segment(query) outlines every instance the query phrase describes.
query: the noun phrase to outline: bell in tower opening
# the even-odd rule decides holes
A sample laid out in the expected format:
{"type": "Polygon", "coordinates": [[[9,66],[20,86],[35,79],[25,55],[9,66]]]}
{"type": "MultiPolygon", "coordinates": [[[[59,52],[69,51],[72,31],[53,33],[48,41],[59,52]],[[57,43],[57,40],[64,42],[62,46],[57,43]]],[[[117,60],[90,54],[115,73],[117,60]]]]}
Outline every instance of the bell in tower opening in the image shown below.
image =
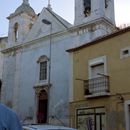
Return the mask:
{"type": "Polygon", "coordinates": [[[84,0],[84,11],[85,17],[89,16],[91,12],[91,0],[84,0]]]}

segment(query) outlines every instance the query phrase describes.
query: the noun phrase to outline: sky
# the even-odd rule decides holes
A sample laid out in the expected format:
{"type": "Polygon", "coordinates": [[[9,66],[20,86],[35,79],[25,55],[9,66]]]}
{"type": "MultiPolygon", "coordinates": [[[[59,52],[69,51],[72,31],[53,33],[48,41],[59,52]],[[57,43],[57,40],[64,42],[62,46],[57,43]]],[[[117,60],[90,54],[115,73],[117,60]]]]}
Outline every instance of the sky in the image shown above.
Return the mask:
{"type": "MultiPolygon", "coordinates": [[[[8,32],[8,22],[7,17],[12,13],[21,5],[22,1],[23,0],[0,0],[0,37],[7,36],[8,32]]],[[[69,22],[73,24],[74,20],[74,1],[76,0],[50,0],[51,2],[51,6],[54,12],[56,13],[65,19],[69,22]]],[[[130,0],[114,0],[115,2],[115,15],[116,25],[119,26],[123,24],[130,24],[130,14],[129,16],[130,10],[130,0]]],[[[29,2],[31,6],[35,11],[37,14],[41,12],[43,8],[43,7],[47,7],[48,3],[48,0],[29,0],[29,2]]]]}

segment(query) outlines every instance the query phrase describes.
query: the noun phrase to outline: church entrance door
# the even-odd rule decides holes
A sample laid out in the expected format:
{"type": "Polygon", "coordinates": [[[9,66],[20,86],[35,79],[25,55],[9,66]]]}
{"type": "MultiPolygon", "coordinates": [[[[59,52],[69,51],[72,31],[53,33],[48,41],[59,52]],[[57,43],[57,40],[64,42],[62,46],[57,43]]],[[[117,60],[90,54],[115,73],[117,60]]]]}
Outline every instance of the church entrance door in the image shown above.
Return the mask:
{"type": "Polygon", "coordinates": [[[38,123],[47,123],[47,108],[48,104],[47,106],[48,100],[48,95],[46,91],[45,90],[41,90],[39,94],[38,101],[38,106],[37,119],[38,123]]]}

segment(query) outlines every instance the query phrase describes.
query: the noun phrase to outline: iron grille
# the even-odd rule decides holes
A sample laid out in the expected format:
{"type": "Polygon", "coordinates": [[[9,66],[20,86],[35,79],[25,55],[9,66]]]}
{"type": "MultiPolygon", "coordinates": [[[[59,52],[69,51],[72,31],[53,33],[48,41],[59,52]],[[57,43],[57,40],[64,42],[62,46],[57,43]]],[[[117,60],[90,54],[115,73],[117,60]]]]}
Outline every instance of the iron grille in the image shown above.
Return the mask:
{"type": "Polygon", "coordinates": [[[109,76],[102,76],[104,77],[100,77],[87,80],[84,81],[84,94],[87,95],[92,95],[97,93],[108,92],[109,92],[109,76]]]}

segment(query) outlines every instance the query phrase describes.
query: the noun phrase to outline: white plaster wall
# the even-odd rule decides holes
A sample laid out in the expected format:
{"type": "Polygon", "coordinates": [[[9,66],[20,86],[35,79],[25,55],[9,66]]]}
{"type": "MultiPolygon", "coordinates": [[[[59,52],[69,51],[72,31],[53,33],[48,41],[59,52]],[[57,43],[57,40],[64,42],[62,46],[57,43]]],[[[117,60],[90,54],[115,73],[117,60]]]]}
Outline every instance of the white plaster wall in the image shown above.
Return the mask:
{"type": "MultiPolygon", "coordinates": [[[[0,79],[2,79],[2,75],[3,65],[3,56],[1,52],[0,51],[0,79]]],[[[1,47],[0,50],[1,51],[1,47]]]]}
{"type": "MultiPolygon", "coordinates": [[[[1,51],[6,47],[7,43],[7,37],[1,37],[0,40],[0,80],[2,80],[2,85],[3,83],[3,68],[4,60],[4,56],[1,51]]],[[[3,92],[3,90],[2,92],[3,88],[3,84],[1,89],[0,96],[0,102],[2,99],[1,100],[3,92]]]]}
{"type": "MultiPolygon", "coordinates": [[[[26,48],[23,48],[22,51],[12,52],[5,56],[4,69],[4,86],[6,86],[4,89],[3,98],[5,103],[11,105],[10,107],[13,107],[19,114],[22,118],[23,119],[30,115],[30,109],[34,112],[36,106],[35,105],[35,92],[33,87],[38,81],[38,71],[37,62],[38,58],[42,55],[47,55],[49,58],[49,38],[48,41],[43,41],[45,40],[38,42],[37,43],[26,48]]],[[[69,84],[69,61],[68,54],[66,51],[73,42],[73,38],[72,37],[71,39],[69,35],[68,36],[58,37],[54,39],[52,39],[52,51],[51,80],[52,86],[51,90],[50,113],[54,113],[59,118],[65,119],[63,118],[68,118],[68,114],[69,84]]],[[[33,117],[35,113],[31,113],[33,117]]]]}
{"type": "MultiPolygon", "coordinates": [[[[52,49],[51,55],[52,53],[51,62],[51,82],[52,86],[50,90],[50,115],[56,115],[59,119],[63,120],[66,119],[67,121],[63,121],[66,125],[68,124],[68,112],[69,94],[69,86],[71,81],[69,81],[70,71],[70,63],[69,55],[70,54],[65,51],[70,48],[73,44],[77,43],[77,37],[70,37],[73,35],[69,33],[68,34],[63,36],[59,37],[52,38],[52,49]]],[[[37,65],[38,67],[38,65],[37,61],[39,57],[43,55],[47,55],[49,58],[49,38],[48,41],[40,41],[33,45],[27,48],[23,49],[21,56],[20,81],[19,85],[20,84],[19,102],[18,107],[19,105],[19,111],[22,118],[23,119],[30,115],[30,109],[32,109],[32,116],[34,116],[35,108],[35,92],[33,87],[38,83],[38,75],[40,74],[36,73],[39,71],[37,65]]],[[[79,41],[82,42],[85,40],[81,41],[83,40],[79,41]]],[[[80,38],[83,39],[85,38],[80,38]]]]}
{"type": "Polygon", "coordinates": [[[0,38],[0,79],[2,79],[2,75],[3,67],[3,55],[1,51],[2,50],[6,47],[7,43],[7,37],[4,37],[0,38]]]}
{"type": "Polygon", "coordinates": [[[33,26],[26,38],[26,42],[29,41],[43,37],[50,34],[50,31],[53,31],[51,33],[63,32],[62,31],[67,29],[62,25],[62,24],[58,22],[56,18],[49,13],[47,9],[46,11],[46,8],[43,8],[43,9],[34,25],[33,26]],[[45,19],[51,22],[52,24],[52,29],[53,30],[50,30],[51,28],[50,25],[47,25],[42,22],[43,19],[45,19]]]}
{"type": "Polygon", "coordinates": [[[9,55],[5,55],[4,58],[3,71],[3,75],[2,79],[3,78],[2,93],[2,102],[6,104],[7,106],[12,107],[13,107],[14,103],[13,105],[13,94],[14,94],[13,92],[14,86],[15,70],[15,56],[9,55]]]}

